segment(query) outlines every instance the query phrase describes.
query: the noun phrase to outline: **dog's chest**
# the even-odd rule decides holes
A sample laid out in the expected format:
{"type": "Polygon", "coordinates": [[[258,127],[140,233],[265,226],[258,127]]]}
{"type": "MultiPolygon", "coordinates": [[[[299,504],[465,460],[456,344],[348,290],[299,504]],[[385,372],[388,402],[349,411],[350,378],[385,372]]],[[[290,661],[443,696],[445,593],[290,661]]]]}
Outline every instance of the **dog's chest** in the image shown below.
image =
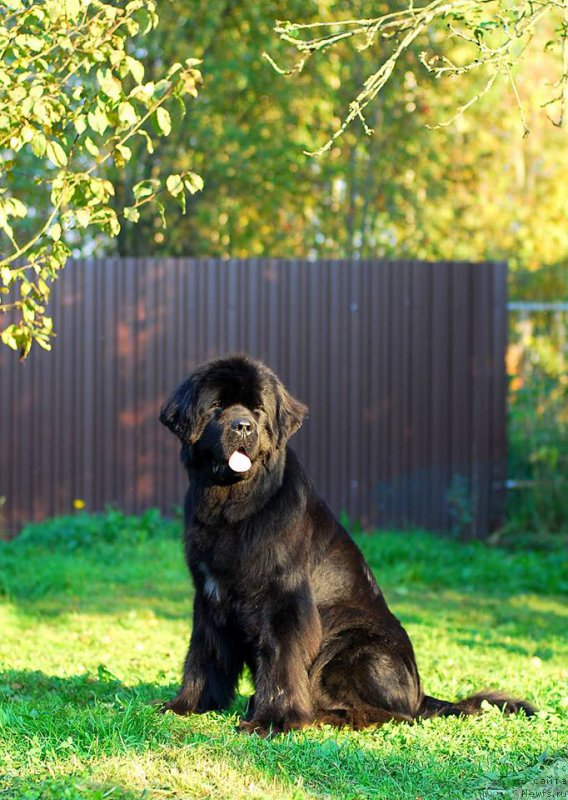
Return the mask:
{"type": "Polygon", "coordinates": [[[234,537],[229,536],[222,530],[214,537],[196,536],[191,545],[189,556],[190,564],[196,584],[201,588],[204,597],[209,604],[229,606],[234,604],[240,593],[241,584],[246,583],[246,566],[243,561],[239,548],[235,547],[234,537]]]}
{"type": "Polygon", "coordinates": [[[230,568],[224,563],[220,564],[217,560],[202,559],[197,562],[196,568],[200,578],[199,582],[205,599],[211,604],[220,605],[236,610],[245,602],[251,591],[250,580],[245,570],[240,569],[236,560],[230,568]]]}
{"type": "Polygon", "coordinates": [[[245,641],[254,642],[260,634],[262,628],[263,612],[266,600],[262,591],[258,593],[254,591],[254,587],[238,576],[215,572],[206,561],[200,561],[197,566],[201,580],[201,588],[208,615],[217,624],[223,626],[229,625],[243,637],[245,641]]]}
{"type": "Polygon", "coordinates": [[[287,555],[285,551],[265,541],[259,547],[259,541],[242,535],[239,531],[220,528],[215,530],[215,534],[201,528],[193,528],[188,551],[189,561],[195,584],[213,618],[221,625],[230,622],[238,627],[246,638],[254,638],[262,624],[263,608],[272,601],[273,593],[287,555]]]}
{"type": "Polygon", "coordinates": [[[221,582],[218,577],[214,576],[206,562],[202,561],[198,563],[198,569],[202,576],[204,582],[203,585],[203,593],[206,599],[216,604],[221,602],[222,594],[225,593],[222,589],[221,582]]]}

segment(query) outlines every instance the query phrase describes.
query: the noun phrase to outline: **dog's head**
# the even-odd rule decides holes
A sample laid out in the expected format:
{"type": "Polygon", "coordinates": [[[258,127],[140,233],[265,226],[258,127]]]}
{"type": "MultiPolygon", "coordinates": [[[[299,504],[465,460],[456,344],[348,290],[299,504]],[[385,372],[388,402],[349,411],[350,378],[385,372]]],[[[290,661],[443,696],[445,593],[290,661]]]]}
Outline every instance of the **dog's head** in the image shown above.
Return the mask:
{"type": "Polygon", "coordinates": [[[307,408],[290,395],[278,378],[264,364],[245,355],[232,355],[200,365],[188,379],[178,387],[161,409],[160,421],[178,436],[189,455],[192,466],[214,483],[227,484],[249,479],[260,467],[267,457],[283,447],[292,434],[299,428],[307,412],[307,408]]]}

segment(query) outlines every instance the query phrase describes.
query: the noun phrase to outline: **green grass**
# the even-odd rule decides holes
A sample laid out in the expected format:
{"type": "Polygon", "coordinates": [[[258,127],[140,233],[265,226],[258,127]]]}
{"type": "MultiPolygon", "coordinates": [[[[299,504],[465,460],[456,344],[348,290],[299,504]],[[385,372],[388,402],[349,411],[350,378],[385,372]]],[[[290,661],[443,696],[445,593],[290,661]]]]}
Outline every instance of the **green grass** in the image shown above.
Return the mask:
{"type": "Polygon", "coordinates": [[[568,590],[566,556],[561,552],[511,552],[476,544],[465,545],[421,533],[403,534],[387,533],[357,537],[395,612],[403,620],[413,639],[427,692],[451,699],[485,687],[505,688],[534,702],[541,710],[537,718],[503,718],[497,710],[469,719],[436,719],[412,726],[394,725],[356,733],[325,727],[266,740],[236,734],[235,724],[250,686],[244,678],[233,712],[181,718],[157,714],[151,702],[170,697],[176,688],[190,628],[191,591],[182,556],[178,524],[165,522],[152,512],[136,520],[114,512],[99,518],[82,515],[30,527],[18,541],[0,544],[0,798],[31,800],[164,800],[171,798],[388,798],[392,800],[514,797],[516,788],[540,777],[567,756],[568,607],[561,597],[568,590]]]}

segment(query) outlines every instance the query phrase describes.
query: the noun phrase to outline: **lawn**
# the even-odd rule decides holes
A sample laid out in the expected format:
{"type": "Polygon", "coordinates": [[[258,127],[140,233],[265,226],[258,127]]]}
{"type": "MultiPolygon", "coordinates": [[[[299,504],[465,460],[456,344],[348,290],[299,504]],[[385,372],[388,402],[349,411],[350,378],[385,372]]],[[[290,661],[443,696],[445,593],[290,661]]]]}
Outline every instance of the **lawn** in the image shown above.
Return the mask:
{"type": "Polygon", "coordinates": [[[359,733],[325,727],[264,740],[235,733],[235,724],[250,686],[245,676],[233,712],[181,718],[157,714],[153,702],[170,697],[176,688],[190,628],[191,591],[182,556],[179,523],[165,522],[152,512],[139,519],[113,512],[98,518],[81,515],[30,527],[18,541],[0,544],[0,797],[27,800],[165,800],[169,798],[381,798],[413,800],[520,797],[519,786],[533,785],[568,766],[568,650],[567,561],[563,552],[514,552],[444,540],[425,533],[380,533],[357,537],[393,609],[410,630],[427,692],[451,699],[485,687],[505,688],[534,702],[541,710],[536,718],[505,718],[495,709],[478,718],[433,720],[411,726],[393,724],[359,733]]]}

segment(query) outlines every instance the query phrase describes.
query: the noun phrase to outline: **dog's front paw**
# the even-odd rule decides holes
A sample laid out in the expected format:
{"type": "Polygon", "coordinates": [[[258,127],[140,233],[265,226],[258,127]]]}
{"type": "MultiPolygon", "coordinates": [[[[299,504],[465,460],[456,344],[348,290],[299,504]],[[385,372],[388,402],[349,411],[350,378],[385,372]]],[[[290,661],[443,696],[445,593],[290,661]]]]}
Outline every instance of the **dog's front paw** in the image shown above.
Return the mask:
{"type": "Polygon", "coordinates": [[[237,726],[237,731],[251,735],[256,735],[262,738],[267,738],[281,732],[277,727],[269,723],[254,719],[250,720],[242,719],[237,726]]]}
{"type": "Polygon", "coordinates": [[[237,727],[239,731],[250,735],[254,734],[259,736],[265,738],[292,731],[299,730],[309,724],[307,719],[294,715],[289,715],[278,719],[269,721],[257,719],[242,719],[237,727]]]}
{"type": "Polygon", "coordinates": [[[165,713],[171,711],[181,716],[192,714],[195,710],[192,704],[190,703],[184,698],[180,696],[177,696],[169,701],[162,703],[158,710],[161,713],[165,713]]]}

